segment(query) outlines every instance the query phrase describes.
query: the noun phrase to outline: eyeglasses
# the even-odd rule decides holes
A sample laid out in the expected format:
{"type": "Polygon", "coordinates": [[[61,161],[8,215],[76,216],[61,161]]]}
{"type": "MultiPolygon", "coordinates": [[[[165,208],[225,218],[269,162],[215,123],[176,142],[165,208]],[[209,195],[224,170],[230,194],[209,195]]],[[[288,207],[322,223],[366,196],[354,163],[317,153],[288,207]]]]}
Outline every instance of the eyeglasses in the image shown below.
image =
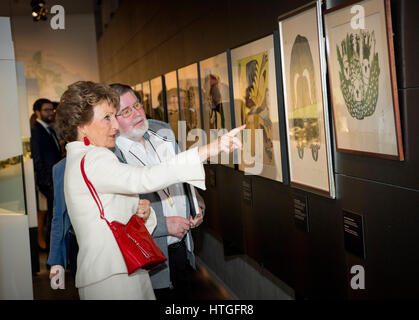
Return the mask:
{"type": "Polygon", "coordinates": [[[141,110],[143,107],[143,106],[138,100],[133,106],[129,106],[123,109],[120,113],[116,115],[116,117],[121,116],[124,118],[127,118],[131,116],[133,108],[137,110],[141,110]]]}
{"type": "Polygon", "coordinates": [[[42,111],[40,112],[55,112],[55,109],[51,108],[45,108],[40,110],[42,111]]]}

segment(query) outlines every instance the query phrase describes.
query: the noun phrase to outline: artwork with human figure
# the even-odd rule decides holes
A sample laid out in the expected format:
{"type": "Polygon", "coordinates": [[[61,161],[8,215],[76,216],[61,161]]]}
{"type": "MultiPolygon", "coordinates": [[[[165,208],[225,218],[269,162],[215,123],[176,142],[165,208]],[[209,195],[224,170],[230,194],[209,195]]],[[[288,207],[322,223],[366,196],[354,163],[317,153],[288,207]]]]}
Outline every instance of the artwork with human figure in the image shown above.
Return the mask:
{"type": "Polygon", "coordinates": [[[334,177],[332,163],[332,154],[329,128],[326,87],[325,57],[324,46],[322,42],[323,36],[319,35],[322,30],[318,23],[321,18],[321,9],[320,2],[315,2],[285,14],[279,18],[279,32],[285,116],[287,133],[290,181],[293,186],[333,198],[335,197],[334,177]]]}
{"type": "Polygon", "coordinates": [[[202,129],[201,124],[200,97],[199,99],[198,67],[197,63],[195,63],[179,69],[178,70],[178,75],[180,107],[180,113],[181,111],[180,119],[186,122],[186,147],[188,148],[196,143],[201,136],[202,135],[196,136],[195,131],[191,132],[192,129],[202,129]]]}
{"type": "Polygon", "coordinates": [[[278,106],[276,84],[275,58],[273,37],[272,35],[232,50],[231,53],[233,80],[234,103],[236,126],[246,124],[246,131],[243,135],[243,142],[244,146],[239,163],[239,169],[249,174],[257,174],[278,181],[282,181],[282,167],[278,117],[278,106]]]}
{"type": "MultiPolygon", "coordinates": [[[[224,52],[216,56],[204,60],[200,62],[201,93],[202,99],[202,106],[204,126],[207,139],[215,139],[223,132],[230,131],[232,128],[230,90],[228,72],[228,66],[227,53],[224,52]]],[[[222,154],[216,159],[209,159],[212,162],[234,167],[233,160],[233,154],[222,154]]]]}
{"type": "Polygon", "coordinates": [[[167,105],[168,117],[168,121],[172,129],[175,134],[176,141],[178,141],[179,117],[179,103],[178,94],[177,75],[177,71],[172,71],[164,75],[165,81],[166,103],[167,105]]]}
{"type": "Polygon", "coordinates": [[[142,83],[143,104],[145,112],[150,118],[152,113],[151,104],[151,98],[150,85],[150,81],[146,81],[142,83]]]}
{"type": "Polygon", "coordinates": [[[159,76],[155,78],[154,78],[150,81],[151,95],[151,118],[156,120],[165,121],[164,111],[163,94],[163,87],[162,78],[163,77],[159,76]]]}
{"type": "Polygon", "coordinates": [[[210,74],[205,80],[205,86],[209,88],[208,94],[209,94],[208,98],[210,98],[211,103],[211,107],[209,113],[209,127],[212,129],[225,128],[225,112],[221,94],[220,89],[220,77],[214,74],[210,74]]]}
{"type": "Polygon", "coordinates": [[[144,104],[144,99],[143,84],[141,83],[138,84],[132,87],[136,96],[138,100],[143,106],[144,110],[146,113],[147,115],[147,111],[146,108],[144,104]]]}
{"type": "Polygon", "coordinates": [[[338,152],[357,154],[400,161],[404,159],[395,63],[390,1],[386,0],[365,0],[357,3],[354,10],[350,4],[327,10],[324,15],[330,90],[336,137],[336,148],[338,152]],[[364,19],[357,19],[361,11],[364,19]]]}

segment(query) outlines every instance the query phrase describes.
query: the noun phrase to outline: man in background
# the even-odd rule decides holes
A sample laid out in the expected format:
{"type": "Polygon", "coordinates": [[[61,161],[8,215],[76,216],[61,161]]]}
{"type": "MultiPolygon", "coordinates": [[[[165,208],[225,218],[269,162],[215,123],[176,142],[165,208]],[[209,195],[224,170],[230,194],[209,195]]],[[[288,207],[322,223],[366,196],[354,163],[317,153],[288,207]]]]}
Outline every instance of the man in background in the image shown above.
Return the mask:
{"type": "Polygon", "coordinates": [[[50,235],[52,215],[54,194],[52,176],[52,168],[61,158],[62,153],[59,141],[54,130],[51,126],[55,117],[55,111],[52,102],[44,98],[36,100],[33,106],[33,110],[36,115],[36,120],[31,130],[31,150],[34,164],[35,180],[39,191],[46,197],[47,201],[46,230],[46,251],[49,252],[50,244],[50,235]]]}

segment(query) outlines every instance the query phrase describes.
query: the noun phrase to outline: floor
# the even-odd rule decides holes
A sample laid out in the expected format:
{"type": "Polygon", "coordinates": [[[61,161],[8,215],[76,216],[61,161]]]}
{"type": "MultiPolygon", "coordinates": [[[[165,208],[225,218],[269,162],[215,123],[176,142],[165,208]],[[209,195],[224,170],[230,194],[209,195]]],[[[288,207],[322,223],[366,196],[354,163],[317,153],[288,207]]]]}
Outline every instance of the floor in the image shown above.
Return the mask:
{"type": "MultiPolygon", "coordinates": [[[[34,300],[79,300],[79,296],[76,288],[75,287],[73,276],[69,270],[66,271],[65,280],[66,289],[62,290],[58,289],[54,290],[50,288],[49,272],[46,267],[47,254],[44,252],[40,252],[40,272],[33,276],[34,300]]],[[[193,300],[229,300],[230,298],[227,292],[209,276],[208,272],[202,266],[197,266],[197,270],[192,275],[192,294],[193,300]]]]}
{"type": "Polygon", "coordinates": [[[79,300],[79,296],[76,288],[72,274],[70,270],[66,270],[65,279],[65,290],[59,290],[61,289],[54,290],[50,287],[49,272],[46,267],[47,253],[45,252],[40,252],[39,261],[40,259],[40,272],[33,276],[33,280],[34,300],[79,300]]]}

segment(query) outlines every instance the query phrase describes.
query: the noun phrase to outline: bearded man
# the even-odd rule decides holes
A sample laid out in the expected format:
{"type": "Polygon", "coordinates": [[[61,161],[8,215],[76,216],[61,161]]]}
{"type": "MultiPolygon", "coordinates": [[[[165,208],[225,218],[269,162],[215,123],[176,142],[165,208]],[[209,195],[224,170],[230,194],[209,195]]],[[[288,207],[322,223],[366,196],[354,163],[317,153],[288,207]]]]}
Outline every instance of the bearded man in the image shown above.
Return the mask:
{"type": "MultiPolygon", "coordinates": [[[[184,299],[189,299],[191,290],[190,273],[195,267],[194,246],[190,230],[200,225],[203,220],[204,202],[194,188],[188,184],[179,183],[162,190],[146,195],[139,195],[143,199],[149,199],[157,217],[157,226],[152,235],[156,243],[169,260],[149,272],[157,299],[163,300],[184,299]]],[[[113,84],[109,86],[120,95],[120,106],[116,114],[119,125],[119,135],[116,139],[115,155],[123,162],[133,165],[146,166],[158,164],[172,158],[178,151],[174,133],[168,123],[146,118],[143,102],[138,99],[131,87],[121,84],[113,84]]]]}
{"type": "Polygon", "coordinates": [[[46,232],[46,251],[49,252],[50,244],[50,236],[53,205],[54,193],[53,189],[52,168],[56,163],[60,161],[62,153],[59,141],[54,130],[51,126],[55,117],[55,111],[52,102],[47,99],[42,98],[35,101],[33,108],[34,113],[36,116],[36,120],[31,130],[31,149],[34,166],[36,184],[40,192],[46,197],[47,201],[46,232]]]}

